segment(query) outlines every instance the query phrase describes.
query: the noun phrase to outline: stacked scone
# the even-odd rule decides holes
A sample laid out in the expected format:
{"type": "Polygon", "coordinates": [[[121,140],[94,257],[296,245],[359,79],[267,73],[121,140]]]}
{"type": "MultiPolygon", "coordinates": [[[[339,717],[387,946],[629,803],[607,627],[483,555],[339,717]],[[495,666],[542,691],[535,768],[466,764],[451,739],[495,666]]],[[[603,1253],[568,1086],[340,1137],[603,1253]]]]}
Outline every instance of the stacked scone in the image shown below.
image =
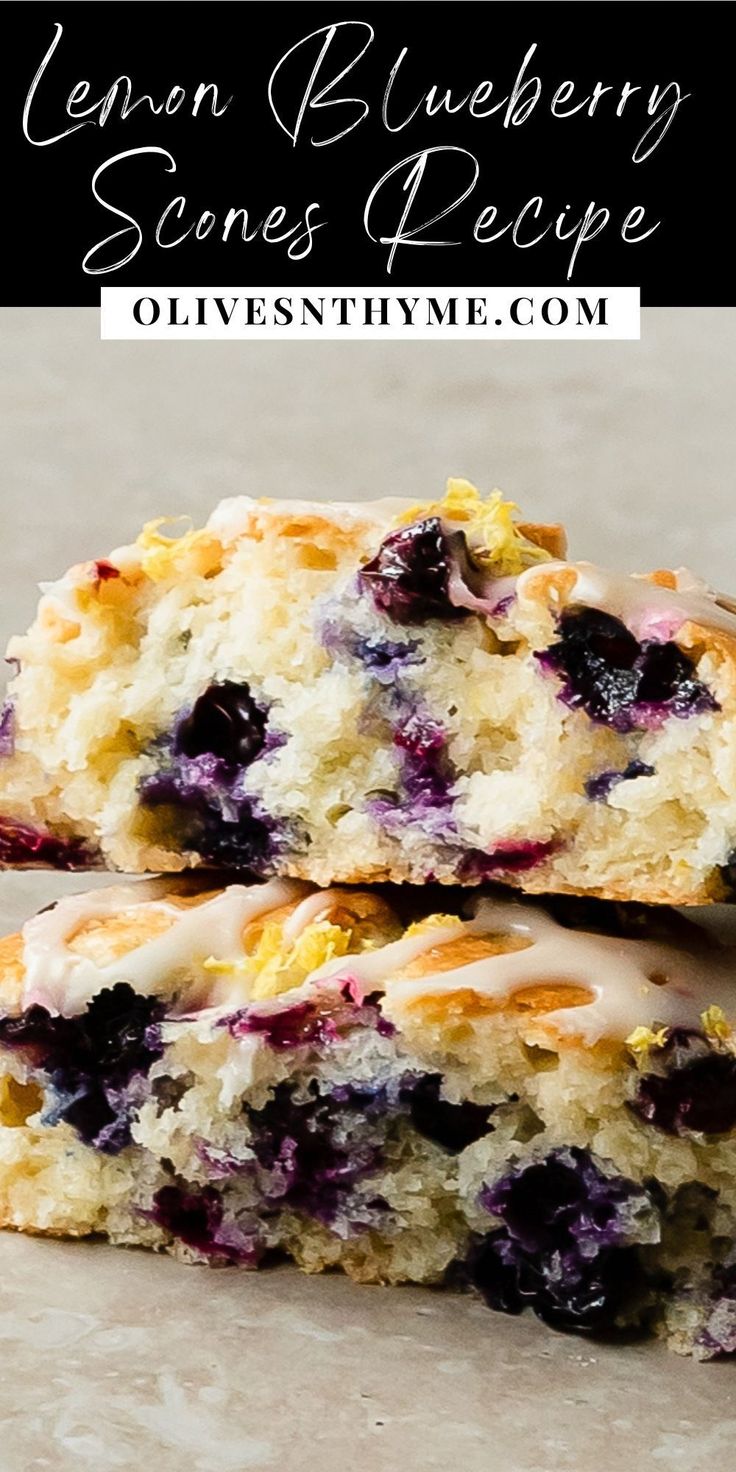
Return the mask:
{"type": "Polygon", "coordinates": [[[46,586],[32,630],[8,649],[18,668],[0,724],[0,860],[6,864],[167,874],[64,899],[0,944],[0,1220],[12,1228],[164,1247],[189,1261],[256,1266],[287,1254],[310,1272],[337,1264],[361,1281],[446,1283],[479,1291],[492,1307],[576,1330],[664,1333],[673,1347],[706,1358],[736,1351],[736,948],[721,931],[736,872],[736,614],[690,573],[616,576],[566,559],[560,528],[517,524],[512,505],[455,480],[436,504],[226,501],[201,531],[150,523],[135,543],[46,586]]]}

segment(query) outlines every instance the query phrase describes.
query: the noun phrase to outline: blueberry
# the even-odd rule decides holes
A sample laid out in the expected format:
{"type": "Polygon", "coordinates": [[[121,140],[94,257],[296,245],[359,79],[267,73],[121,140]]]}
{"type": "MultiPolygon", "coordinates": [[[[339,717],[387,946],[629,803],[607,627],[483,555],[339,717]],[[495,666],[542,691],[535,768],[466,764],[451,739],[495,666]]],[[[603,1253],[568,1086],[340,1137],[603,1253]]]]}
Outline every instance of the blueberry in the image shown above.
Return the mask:
{"type": "Polygon", "coordinates": [[[165,1013],[163,1005],[158,998],[138,995],[128,983],[119,982],[95,995],[85,1012],[70,1018],[50,1015],[44,1007],[36,1005],[17,1016],[0,1017],[0,1044],[24,1050],[34,1065],[48,1075],[57,1100],[52,1119],[68,1122],[85,1142],[113,1155],[130,1142],[128,1089],[133,1079],[145,1077],[154,1061],[161,1057],[163,1050],[157,1025],[165,1013]]]}
{"type": "MultiPolygon", "coordinates": [[[[340,1214],[349,1213],[349,1197],[355,1186],[380,1168],[388,1145],[388,1160],[395,1159],[397,1131],[408,1126],[454,1155],[488,1132],[492,1107],[464,1101],[457,1105],[441,1099],[441,1075],[406,1074],[402,1077],[345,1082],[323,1091],[314,1079],[306,1090],[285,1081],[277,1085],[267,1103],[260,1109],[244,1106],[251,1135],[250,1143],[263,1173],[259,1185],[270,1204],[298,1210],[328,1225],[340,1214]]],[[[297,1046],[305,1039],[296,1037],[292,1045],[297,1046]]]]}
{"type": "Polygon", "coordinates": [[[359,1002],[354,999],[349,980],[341,989],[341,1005],[329,1009],[313,1001],[304,1000],[280,1007],[247,1006],[223,1019],[221,1025],[226,1026],[235,1039],[251,1034],[260,1035],[265,1043],[277,1052],[303,1047],[321,1048],[330,1045],[350,1029],[362,1027],[373,1029],[381,1036],[392,1036],[395,1029],[382,1014],[380,1004],[382,999],[380,993],[370,994],[359,1002]]]}
{"type": "Polygon", "coordinates": [[[650,765],[640,760],[634,759],[622,770],[606,770],[587,780],[585,784],[585,793],[590,801],[603,801],[607,799],[614,787],[620,783],[655,774],[655,769],[650,765]]]}
{"type": "Polygon", "coordinates": [[[707,1038],[696,1030],[671,1029],[665,1046],[657,1055],[664,1071],[645,1074],[639,1080],[632,1108],[639,1118],[670,1134],[679,1135],[689,1131],[711,1135],[727,1134],[736,1127],[736,1056],[711,1046],[707,1038]]]}
{"type": "Polygon", "coordinates": [[[228,1020],[228,1027],[234,1038],[259,1033],[275,1052],[289,1050],[304,1046],[318,1046],[332,1040],[337,1034],[337,1029],[327,1013],[307,1000],[266,1012],[247,1008],[228,1020]]]}
{"type": "Polygon", "coordinates": [[[542,1264],[515,1249],[507,1234],[501,1230],[486,1236],[471,1254],[469,1265],[472,1282],[492,1309],[517,1315],[527,1307],[551,1327],[588,1332],[610,1329],[634,1294],[642,1290],[642,1275],[634,1249],[603,1250],[589,1263],[570,1256],[560,1256],[553,1270],[549,1264],[542,1264]]]}
{"type": "Polygon", "coordinates": [[[161,1228],[191,1247],[204,1253],[211,1251],[214,1237],[222,1222],[223,1210],[220,1193],[213,1186],[183,1188],[175,1185],[161,1187],[154,1195],[152,1217],[161,1228]]]}
{"type": "MultiPolygon", "coordinates": [[[[259,800],[244,791],[244,768],[231,759],[236,746],[233,738],[229,758],[206,751],[196,757],[186,755],[179,745],[179,727],[173,732],[159,738],[148,751],[158,763],[154,771],[143,776],[139,784],[140,801],[143,806],[169,808],[176,815],[175,840],[181,847],[193,849],[209,864],[243,868],[260,877],[272,871],[274,856],[286,840],[285,826],[269,816],[259,800]]],[[[279,744],[278,733],[267,733],[264,745],[273,750],[279,744]]],[[[249,743],[244,735],[238,748],[242,758],[249,743]]]]}
{"type": "Polygon", "coordinates": [[[451,804],[450,791],[456,779],[455,771],[447,753],[447,737],[445,731],[429,717],[415,711],[394,730],[394,745],[402,754],[401,772],[404,794],[408,802],[408,808],[403,808],[417,821],[421,821],[422,813],[428,808],[451,804]]]}
{"type": "Polygon", "coordinates": [[[256,1266],[263,1255],[263,1245],[256,1220],[238,1211],[227,1216],[222,1194],[212,1185],[201,1186],[178,1180],[162,1187],[154,1194],[151,1208],[142,1213],[158,1225],[169,1235],[178,1239],[199,1253],[215,1261],[256,1266]]]}
{"type": "Polygon", "coordinates": [[[331,1094],[321,1095],[313,1081],[307,1098],[303,1098],[296,1087],[286,1082],[277,1085],[270,1100],[259,1110],[244,1106],[251,1134],[250,1144],[265,1175],[260,1182],[266,1200],[272,1205],[298,1210],[325,1224],[331,1223],[339,1212],[345,1210],[352,1187],[378,1168],[382,1154],[383,1129],[379,1119],[386,1106],[381,1091],[346,1085],[331,1094]]]}
{"type": "Polygon", "coordinates": [[[492,1308],[518,1314],[527,1305],[543,1320],[555,1326],[587,1331],[610,1327],[628,1304],[642,1292],[643,1276],[635,1244],[653,1240],[656,1209],[651,1193],[624,1177],[607,1175],[586,1150],[560,1148],[544,1158],[518,1167],[481,1192],[481,1204],[503,1223],[473,1244],[466,1265],[467,1274],[492,1308]]]}
{"type": "Polygon", "coordinates": [[[254,700],[247,684],[227,681],[211,685],[198,699],[191,710],[179,718],[171,731],[158,737],[148,750],[156,762],[156,769],[142,777],[139,786],[141,804],[150,807],[167,807],[179,814],[176,837],[181,846],[195,850],[208,864],[242,868],[260,876],[271,872],[274,855],[281,842],[280,825],[263,810],[261,803],[244,790],[245,769],[260,755],[272,752],[285,741],[282,733],[267,730],[268,711],[254,700]]]}
{"type": "Polygon", "coordinates": [[[418,1133],[454,1154],[459,1153],[472,1143],[490,1132],[492,1127],[489,1122],[494,1106],[477,1104],[466,1100],[456,1104],[441,1098],[441,1074],[422,1075],[402,1088],[400,1098],[408,1103],[411,1122],[418,1133]]]}
{"type": "Polygon", "coordinates": [[[191,712],[179,725],[176,740],[177,750],[189,758],[210,754],[233,766],[246,766],[256,758],[263,748],[268,714],[254,699],[246,682],[225,681],[213,684],[196,700],[191,712]]]}
{"type": "Polygon", "coordinates": [[[143,777],[139,785],[140,801],[147,807],[166,806],[179,814],[177,837],[182,846],[193,849],[209,864],[243,868],[258,876],[270,872],[273,858],[281,840],[277,823],[264,812],[257,800],[242,792],[240,771],[218,757],[208,754],[192,758],[173,752],[168,742],[161,746],[162,765],[152,773],[143,777]]]}
{"type": "Polygon", "coordinates": [[[431,618],[447,620],[466,616],[466,610],[454,608],[449,599],[449,585],[452,557],[451,545],[438,517],[430,517],[399,529],[385,538],[375,558],[362,568],[359,577],[360,585],[369,591],[377,609],[402,624],[422,623],[431,618]]]}
{"type": "Polygon", "coordinates": [[[582,708],[592,720],[624,732],[656,726],[669,716],[683,718],[719,708],[711,692],[696,678],[694,662],[673,643],[639,642],[620,620],[599,610],[589,608],[564,612],[560,620],[558,641],[536,656],[542,668],[557,675],[563,682],[559,698],[572,709],[582,708]]]}

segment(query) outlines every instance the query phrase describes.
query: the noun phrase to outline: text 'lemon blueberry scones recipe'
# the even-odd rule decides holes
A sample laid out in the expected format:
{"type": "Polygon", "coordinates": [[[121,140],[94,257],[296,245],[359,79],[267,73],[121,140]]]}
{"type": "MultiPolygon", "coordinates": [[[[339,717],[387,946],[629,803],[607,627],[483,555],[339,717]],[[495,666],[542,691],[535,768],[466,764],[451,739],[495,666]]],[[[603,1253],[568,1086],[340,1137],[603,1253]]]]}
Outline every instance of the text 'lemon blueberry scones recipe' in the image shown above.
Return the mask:
{"type": "Polygon", "coordinates": [[[389,499],[361,504],[234,499],[219,506],[201,531],[150,523],[137,541],[46,586],[30,633],[10,641],[9,656],[19,664],[0,727],[0,861],[10,866],[105,867],[133,872],[233,866],[258,877],[294,877],[321,884],[384,881],[476,884],[500,880],[530,892],[565,892],[644,902],[688,904],[730,897],[736,844],[736,615],[688,572],[625,576],[567,560],[560,528],[519,524],[498,492],[484,500],[466,481],[450,481],[444,499],[420,505],[389,499]]]}

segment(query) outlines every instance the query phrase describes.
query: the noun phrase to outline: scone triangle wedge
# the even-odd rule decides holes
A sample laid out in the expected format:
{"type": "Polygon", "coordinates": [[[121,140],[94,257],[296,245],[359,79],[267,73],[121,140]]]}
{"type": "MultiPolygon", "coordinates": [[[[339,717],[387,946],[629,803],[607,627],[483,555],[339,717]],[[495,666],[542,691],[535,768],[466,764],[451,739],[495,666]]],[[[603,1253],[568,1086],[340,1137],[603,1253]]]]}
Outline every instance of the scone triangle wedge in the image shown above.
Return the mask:
{"type": "Polygon", "coordinates": [[[658,1334],[678,1351],[706,1358],[736,1352],[736,1050],[728,1018],[736,1016],[736,952],[672,913],[557,899],[551,907],[501,891],[315,889],[293,879],[207,889],[202,875],[108,887],[60,901],[0,943],[0,1225],[31,1232],[67,1236],[105,1235],[113,1242],[170,1251],[186,1262],[256,1268],[286,1255],[310,1273],[338,1266],[360,1282],[444,1284],[474,1291],[493,1309],[515,1314],[527,1307],[556,1329],[658,1334]]]}
{"type": "Polygon", "coordinates": [[[417,505],[390,498],[351,504],[239,498],[221,503],[202,530],[153,521],[131,545],[73,569],[45,589],[30,632],[11,641],[8,654],[18,665],[0,727],[0,864],[154,872],[200,866],[327,883],[503,881],[528,892],[557,892],[653,903],[697,904],[729,897],[736,840],[736,615],[688,572],[616,575],[567,559],[560,528],[524,524],[497,491],[484,499],[468,482],[454,480],[440,500],[417,505]]]}

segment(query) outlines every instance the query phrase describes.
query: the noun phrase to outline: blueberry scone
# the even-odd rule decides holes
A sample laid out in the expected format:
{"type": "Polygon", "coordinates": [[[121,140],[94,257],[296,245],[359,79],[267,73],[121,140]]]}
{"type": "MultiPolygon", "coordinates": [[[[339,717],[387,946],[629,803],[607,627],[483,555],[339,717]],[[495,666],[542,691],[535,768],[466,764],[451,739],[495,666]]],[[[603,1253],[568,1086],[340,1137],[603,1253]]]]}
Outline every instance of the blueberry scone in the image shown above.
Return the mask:
{"type": "Polygon", "coordinates": [[[690,575],[613,576],[589,564],[566,562],[559,528],[519,525],[498,492],[484,500],[467,482],[451,481],[443,501],[416,506],[394,501],[330,505],[238,499],[221,504],[204,529],[174,535],[161,523],[150,523],[134,545],[76,568],[45,590],[31,631],[10,643],[9,658],[19,662],[0,729],[0,863],[172,872],[191,866],[239,868],[254,877],[296,877],[312,882],[507,882],[530,892],[588,894],[620,900],[689,904],[729,895],[736,842],[736,615],[690,575]]]}
{"type": "Polygon", "coordinates": [[[338,1266],[361,1282],[446,1284],[475,1291],[494,1309],[515,1314],[526,1308],[561,1330],[657,1332],[677,1350],[706,1358],[736,1352],[736,949],[674,914],[563,898],[547,904],[479,890],[418,891],[313,888],[293,879],[207,890],[198,877],[112,887],[61,901],[4,941],[0,958],[0,1223],[20,1230],[65,1235],[105,1234],[112,1242],[162,1248],[189,1262],[255,1267],[286,1255],[310,1272],[338,1266]],[[450,908],[431,912],[437,894],[450,908]]]}

